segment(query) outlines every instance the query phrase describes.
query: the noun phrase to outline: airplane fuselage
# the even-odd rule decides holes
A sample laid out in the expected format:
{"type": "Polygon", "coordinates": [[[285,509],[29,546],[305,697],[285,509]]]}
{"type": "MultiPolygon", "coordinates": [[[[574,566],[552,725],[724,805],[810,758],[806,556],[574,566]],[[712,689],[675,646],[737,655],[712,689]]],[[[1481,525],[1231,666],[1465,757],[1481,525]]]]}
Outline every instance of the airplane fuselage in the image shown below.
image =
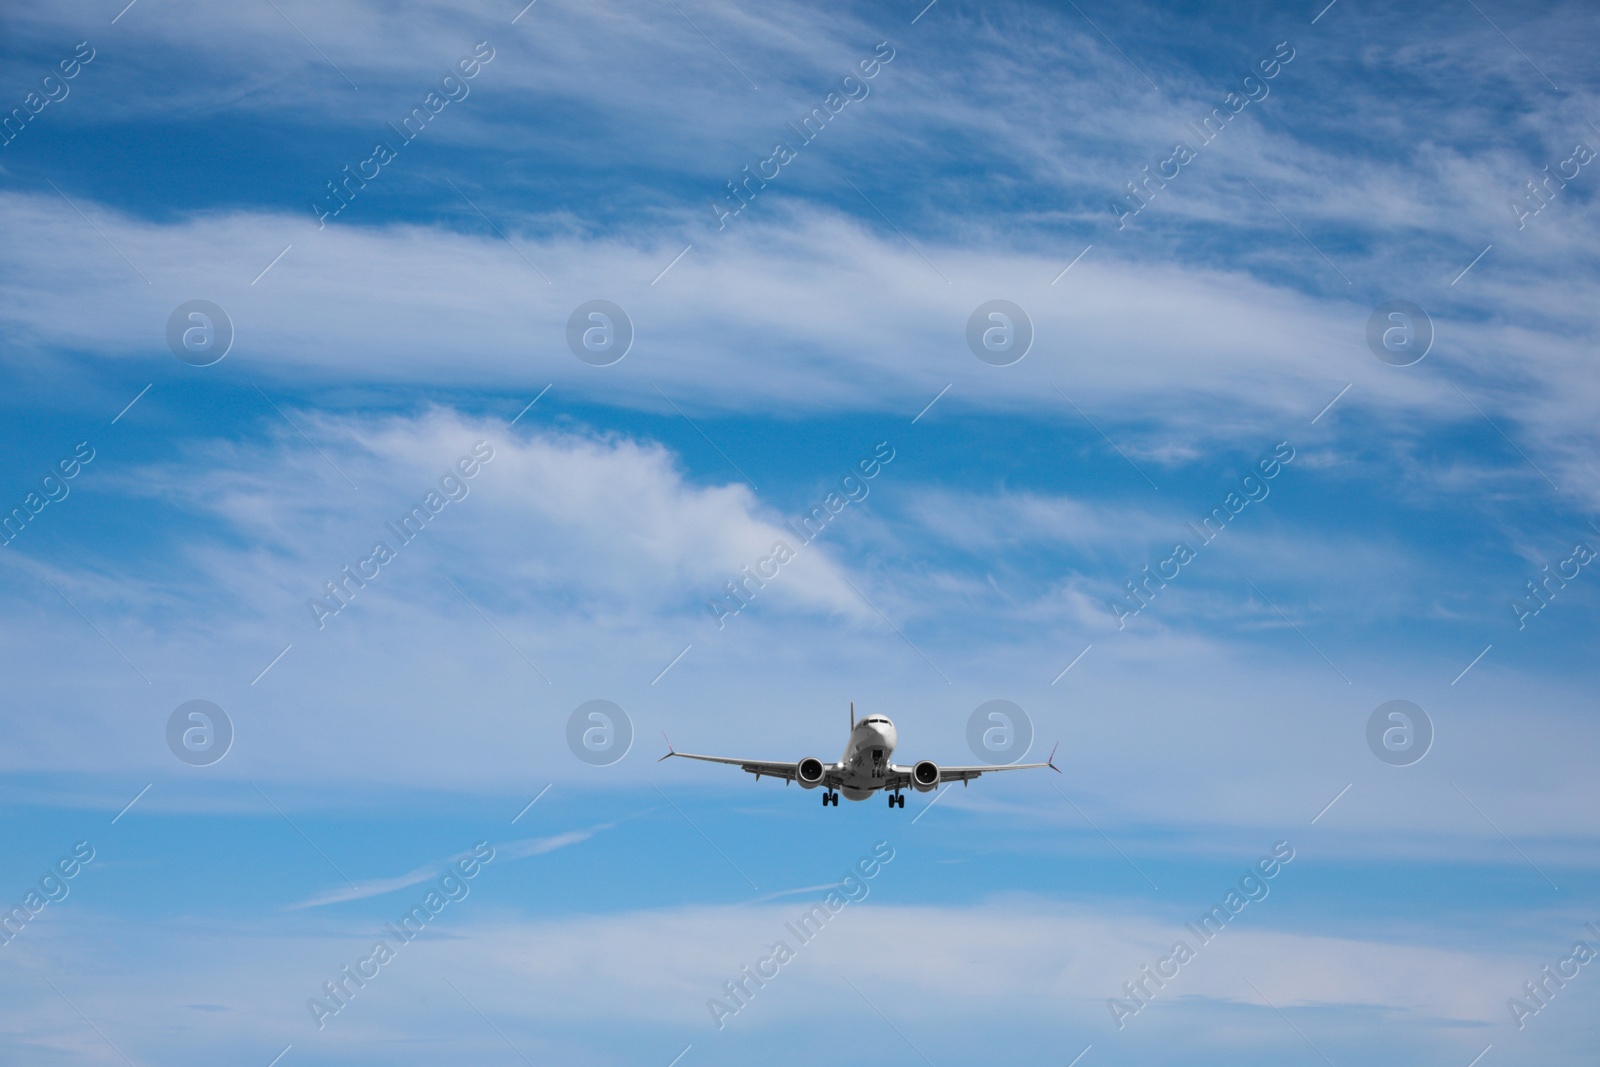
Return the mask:
{"type": "Polygon", "coordinates": [[[838,790],[846,798],[853,801],[863,801],[886,786],[885,779],[889,771],[891,758],[897,742],[897,732],[891,720],[882,715],[872,715],[855,724],[851,731],[841,761],[830,771],[839,781],[838,790]]]}

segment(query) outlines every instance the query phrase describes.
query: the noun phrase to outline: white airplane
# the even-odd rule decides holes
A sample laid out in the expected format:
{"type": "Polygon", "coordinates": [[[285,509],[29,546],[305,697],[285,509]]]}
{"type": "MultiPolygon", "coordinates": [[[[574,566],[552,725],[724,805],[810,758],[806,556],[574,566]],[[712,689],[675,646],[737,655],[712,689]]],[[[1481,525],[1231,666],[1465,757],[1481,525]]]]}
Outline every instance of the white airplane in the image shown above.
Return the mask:
{"type": "Polygon", "coordinates": [[[838,806],[840,793],[852,801],[863,801],[877,791],[887,791],[889,807],[905,808],[903,789],[908,787],[921,792],[933,791],[943,782],[967,782],[985,773],[1048,767],[1060,774],[1053,762],[1055,748],[1046,762],[1014,765],[940,767],[931,761],[921,761],[909,767],[892,764],[890,758],[897,742],[897,731],[888,717],[873,714],[857,723],[852,702],[850,711],[851,729],[842,759],[836,764],[825,764],[817,757],[807,757],[795,762],[764,761],[676,752],[667,739],[669,752],[658,761],[676,757],[735,765],[757,777],[768,776],[797,782],[805,789],[824,787],[823,804],[838,806]]]}

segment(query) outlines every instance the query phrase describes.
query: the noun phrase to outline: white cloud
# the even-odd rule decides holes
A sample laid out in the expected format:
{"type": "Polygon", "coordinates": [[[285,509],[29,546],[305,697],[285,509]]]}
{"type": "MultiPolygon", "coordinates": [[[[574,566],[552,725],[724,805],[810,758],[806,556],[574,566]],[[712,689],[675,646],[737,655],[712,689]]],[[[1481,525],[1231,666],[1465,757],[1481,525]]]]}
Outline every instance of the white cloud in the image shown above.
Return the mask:
{"type": "MultiPolygon", "coordinates": [[[[469,850],[436,862],[425,864],[403,875],[334,887],[316,894],[293,907],[297,909],[312,908],[381,896],[451,874],[459,874],[453,869],[456,862],[470,857],[474,854],[469,850]]],[[[544,837],[525,838],[494,845],[494,858],[506,861],[541,855],[589,840],[599,831],[611,828],[611,824],[544,837]]]]}
{"type": "MultiPolygon", "coordinates": [[[[806,410],[898,408],[912,415],[948,382],[955,386],[941,404],[1068,412],[1054,382],[1102,424],[1134,426],[1133,448],[1142,454],[1173,433],[1232,441],[1307,420],[1349,381],[1355,385],[1341,406],[1455,421],[1479,418],[1438,375],[1402,375],[1374,360],[1362,342],[1367,307],[1345,301],[1320,301],[1237,273],[1128,260],[1113,249],[1078,265],[1068,290],[1052,290],[1055,259],[990,249],[927,247],[957,284],[947,289],[913,250],[832,214],[774,206],[771,220],[695,248],[654,288],[648,283],[683,247],[664,234],[649,244],[513,233],[519,247],[559,283],[549,287],[501,241],[419,226],[317,229],[308,219],[231,213],[158,226],[85,205],[96,225],[156,282],[147,288],[65,204],[14,194],[0,199],[0,215],[19,239],[9,247],[7,304],[14,326],[39,345],[99,352],[103,357],[166,359],[163,326],[173,306],[202,292],[228,309],[238,334],[232,359],[283,389],[356,380],[483,389],[533,373],[595,399],[670,411],[657,389],[691,408],[806,410]],[[1031,311],[1037,334],[1033,354],[1011,369],[979,364],[962,341],[967,311],[996,292],[1009,293],[1031,311]],[[574,306],[603,293],[627,307],[638,335],[631,354],[613,368],[586,367],[565,349],[565,323],[574,306]],[[294,249],[255,287],[249,280],[289,242],[294,249]],[[1230,383],[1259,383],[1243,396],[1230,383]]],[[[1546,333],[1526,365],[1518,394],[1537,396],[1549,439],[1585,426],[1564,381],[1582,342],[1546,333]]],[[[1487,323],[1466,332],[1476,351],[1512,339],[1506,328],[1487,323]]],[[[1490,409],[1506,403],[1480,392],[1490,409]]]]}
{"type": "MultiPolygon", "coordinates": [[[[395,530],[402,517],[431,491],[445,499],[442,481],[464,457],[477,469],[472,477],[453,480],[465,497],[445,504],[423,534],[424,541],[445,540],[452,560],[473,559],[473,567],[450,566],[460,584],[478,588],[501,604],[549,609],[559,602],[576,619],[624,606],[648,616],[695,608],[784,540],[798,555],[762,596],[798,607],[859,620],[865,611],[825,546],[806,546],[745,484],[699,485],[687,480],[675,457],[658,443],[617,435],[508,428],[506,424],[435,407],[418,415],[364,418],[296,411],[293,416],[322,450],[309,450],[287,427],[262,446],[200,444],[182,463],[148,468],[123,480],[122,492],[162,497],[192,513],[209,514],[227,523],[222,533],[250,541],[245,568],[234,545],[196,547],[210,583],[259,602],[263,583],[298,601],[323,594],[322,586],[384,541],[397,555],[370,583],[382,591],[417,553],[395,530]],[[354,490],[321,458],[323,453],[361,489],[354,490]]],[[[352,604],[367,591],[350,585],[352,604]]]]}
{"type": "MultiPolygon", "coordinates": [[[[104,1030],[173,1064],[249,1045],[273,1052],[292,1041],[302,1056],[346,1056],[381,1035],[396,1043],[395,1063],[424,1062],[427,1040],[450,1026],[457,1056],[504,1045],[477,1013],[531,1055],[574,1038],[635,1060],[658,1045],[668,1060],[689,1040],[704,1054],[748,1040],[765,1041],[823,1016],[876,1036],[884,1013],[924,1048],[953,1040],[1003,1011],[1013,1047],[1041,1050],[1068,1030],[1079,1047],[1091,1041],[1105,1053],[1149,1046],[1152,1060],[1170,1063],[1177,1034],[1191,1034],[1200,1011],[1209,1022],[1204,1040],[1180,1043],[1190,1061],[1202,1049],[1218,1056],[1301,1041],[1251,988],[1261,990],[1319,1044],[1348,1041],[1348,1021],[1377,1012],[1442,1055],[1474,1055],[1486,1044],[1538,1048],[1586,1033],[1582,1016],[1552,1012],[1524,1035],[1512,1028],[1504,1003],[1527,969],[1527,955],[1497,947],[1433,944],[1419,937],[1311,935],[1274,929],[1272,896],[1251,907],[1212,943],[1199,946],[1180,923],[1112,905],[1056,905],[1017,896],[966,906],[849,905],[803,945],[785,928],[811,907],[809,900],[739,908],[693,906],[541,919],[473,914],[405,948],[318,1032],[303,1003],[352,953],[364,955],[369,945],[349,933],[303,925],[266,931],[163,928],[170,950],[140,962],[144,982],[127,982],[116,959],[71,979],[67,987],[104,1030]],[[1105,1003],[1182,937],[1198,955],[1118,1032],[1105,1003]],[[706,1004],[781,939],[797,953],[719,1033],[706,1004]],[[199,1033],[180,1005],[195,1001],[224,1009],[199,1033]],[[1218,1026],[1216,1010],[1229,1005],[1254,1009],[1218,1026]],[[870,1006],[840,978],[844,975],[870,998],[870,1006]],[[175,1026],[185,1032],[181,1049],[170,1035],[175,1026]]],[[[49,989],[11,979],[7,996],[31,1009],[14,1013],[8,1039],[26,1045],[82,1028],[49,989]]],[[[78,951],[84,931],[37,938],[24,965],[78,951]]],[[[774,1063],[810,1062],[812,1053],[780,1041],[766,1055],[774,1063]]],[[[890,866],[873,894],[889,892],[890,866]]]]}

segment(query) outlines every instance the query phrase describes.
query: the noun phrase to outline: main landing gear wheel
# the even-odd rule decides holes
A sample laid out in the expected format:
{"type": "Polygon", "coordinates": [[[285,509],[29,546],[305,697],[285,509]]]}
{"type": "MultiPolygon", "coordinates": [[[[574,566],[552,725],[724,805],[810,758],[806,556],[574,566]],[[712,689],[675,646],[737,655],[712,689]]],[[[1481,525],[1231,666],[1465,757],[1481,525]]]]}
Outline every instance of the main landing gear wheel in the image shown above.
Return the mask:
{"type": "Polygon", "coordinates": [[[839,796],[837,792],[830,790],[823,794],[822,800],[823,806],[827,806],[831,804],[838,807],[839,800],[839,796]]]}
{"type": "Polygon", "coordinates": [[[891,809],[897,807],[904,808],[905,804],[905,798],[903,794],[896,793],[888,795],[888,805],[891,809]]]}

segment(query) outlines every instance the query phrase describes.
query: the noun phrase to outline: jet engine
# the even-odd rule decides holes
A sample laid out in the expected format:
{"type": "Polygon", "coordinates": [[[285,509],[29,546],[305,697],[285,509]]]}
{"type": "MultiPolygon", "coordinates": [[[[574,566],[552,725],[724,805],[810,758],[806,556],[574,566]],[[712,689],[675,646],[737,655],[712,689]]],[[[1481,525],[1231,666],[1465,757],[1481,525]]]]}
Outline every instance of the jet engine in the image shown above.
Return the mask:
{"type": "Polygon", "coordinates": [[[936,788],[939,782],[940,776],[938,768],[933,762],[924,760],[915,764],[912,770],[912,785],[918,792],[927,792],[936,788]]]}
{"type": "Polygon", "coordinates": [[[800,760],[796,767],[796,779],[803,788],[812,789],[816,787],[821,783],[824,773],[824,766],[818,758],[808,757],[800,760]]]}

